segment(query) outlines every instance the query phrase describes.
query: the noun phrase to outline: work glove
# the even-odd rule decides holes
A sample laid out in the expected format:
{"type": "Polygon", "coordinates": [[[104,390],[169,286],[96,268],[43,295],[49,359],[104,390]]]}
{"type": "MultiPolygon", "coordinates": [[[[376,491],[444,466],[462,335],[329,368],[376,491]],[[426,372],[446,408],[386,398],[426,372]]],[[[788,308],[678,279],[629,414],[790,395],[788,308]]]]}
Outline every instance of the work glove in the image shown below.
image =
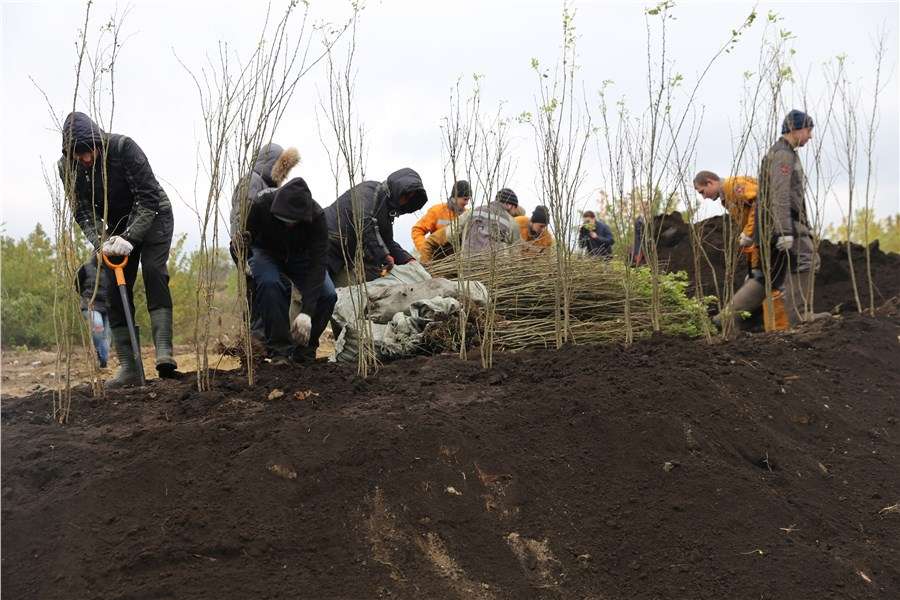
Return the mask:
{"type": "Polygon", "coordinates": [[[794,236],[784,235],[778,237],[775,244],[776,248],[780,251],[785,252],[789,251],[793,246],[794,240],[794,236]]]}
{"type": "Polygon", "coordinates": [[[753,238],[749,236],[742,232],[739,237],[739,247],[745,248],[753,245],[753,238]]]}
{"type": "Polygon", "coordinates": [[[125,239],[120,236],[112,236],[102,245],[102,253],[108,256],[128,256],[133,249],[133,245],[125,239]]]}
{"type": "Polygon", "coordinates": [[[310,316],[304,313],[299,313],[291,325],[291,334],[294,341],[298,346],[304,346],[308,345],[311,332],[311,320],[310,316]]]}

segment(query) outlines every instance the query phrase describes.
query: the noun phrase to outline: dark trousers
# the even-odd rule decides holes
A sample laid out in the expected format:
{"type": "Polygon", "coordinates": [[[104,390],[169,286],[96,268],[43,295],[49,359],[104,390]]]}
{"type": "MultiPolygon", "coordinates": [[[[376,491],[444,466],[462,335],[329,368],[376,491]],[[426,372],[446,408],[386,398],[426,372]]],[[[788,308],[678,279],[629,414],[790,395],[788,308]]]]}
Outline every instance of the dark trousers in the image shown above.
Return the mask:
{"type": "MultiPolygon", "coordinates": [[[[171,211],[158,214],[142,242],[134,246],[124,270],[129,308],[134,319],[133,287],[137,276],[138,263],[140,263],[146,295],[148,312],[160,308],[172,308],[172,301],[169,286],[169,277],[167,266],[173,233],[174,221],[171,211]]],[[[105,268],[106,274],[110,278],[109,321],[110,328],[126,327],[125,312],[112,268],[105,268]]],[[[113,257],[113,262],[119,262],[121,257],[113,257]]]]}
{"type": "MultiPolygon", "coordinates": [[[[250,332],[251,336],[262,341],[265,341],[265,334],[264,325],[256,298],[256,283],[252,275],[247,272],[244,264],[240,262],[236,251],[233,244],[229,244],[229,248],[230,254],[239,272],[244,273],[245,279],[245,284],[246,300],[249,311],[250,332]]],[[[289,305],[291,301],[291,282],[282,276],[284,302],[289,305]]],[[[246,262],[249,263],[249,258],[252,254],[252,248],[247,248],[246,255],[247,253],[246,262]]]]}
{"type": "MultiPolygon", "coordinates": [[[[296,288],[301,289],[303,276],[308,268],[309,262],[305,256],[292,257],[286,260],[275,258],[263,249],[254,246],[249,262],[251,271],[256,284],[256,302],[263,321],[267,348],[272,355],[289,356],[296,350],[303,350],[295,347],[290,334],[289,304],[284,301],[285,288],[281,276],[287,277],[296,288]]],[[[332,314],[337,297],[334,285],[326,269],[319,299],[311,317],[311,331],[307,351],[313,351],[318,347],[319,339],[332,314]]]]}

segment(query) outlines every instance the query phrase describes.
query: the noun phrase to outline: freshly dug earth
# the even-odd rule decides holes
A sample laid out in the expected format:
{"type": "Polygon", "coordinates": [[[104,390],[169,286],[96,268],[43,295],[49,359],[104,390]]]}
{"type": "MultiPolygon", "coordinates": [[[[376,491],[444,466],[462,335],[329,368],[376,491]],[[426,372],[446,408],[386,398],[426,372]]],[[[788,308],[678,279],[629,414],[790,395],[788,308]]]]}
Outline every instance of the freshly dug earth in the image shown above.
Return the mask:
{"type": "MultiPolygon", "coordinates": [[[[705,294],[721,297],[725,283],[724,226],[723,217],[712,217],[695,225],[705,253],[700,259],[700,269],[696,269],[689,227],[680,214],[676,212],[656,219],[659,235],[659,259],[671,271],[686,271],[694,283],[698,275],[705,294]]],[[[823,240],[819,248],[820,268],[816,276],[814,299],[815,310],[819,312],[857,312],[846,248],[846,244],[823,240]]],[[[871,255],[876,307],[900,293],[900,254],[882,252],[873,241],[871,255]]],[[[860,297],[864,309],[868,307],[869,299],[864,246],[852,244],[851,251],[860,297]]],[[[742,259],[735,269],[735,290],[742,284],[747,271],[746,262],[742,259]]]]}
{"type": "Polygon", "coordinates": [[[294,370],[261,367],[258,386],[249,390],[237,372],[220,373],[212,392],[197,393],[189,381],[154,381],[144,390],[112,394],[105,400],[78,399],[70,425],[50,424],[47,394],[3,401],[2,410],[2,597],[19,599],[428,598],[484,599],[567,598],[606,600],[642,598],[900,598],[900,319],[895,305],[876,318],[856,316],[816,322],[791,335],[743,335],[728,344],[656,337],[628,347],[574,347],[498,357],[492,372],[448,355],[390,363],[368,382],[355,378],[351,366],[320,364],[294,370]]]}

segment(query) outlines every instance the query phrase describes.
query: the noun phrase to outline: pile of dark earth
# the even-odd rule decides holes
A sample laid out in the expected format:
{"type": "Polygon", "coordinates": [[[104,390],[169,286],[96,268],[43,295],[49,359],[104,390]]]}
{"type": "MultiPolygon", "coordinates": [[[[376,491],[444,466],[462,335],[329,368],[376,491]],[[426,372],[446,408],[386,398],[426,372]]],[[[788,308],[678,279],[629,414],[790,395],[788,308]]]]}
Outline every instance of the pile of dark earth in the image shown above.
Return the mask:
{"type": "Polygon", "coordinates": [[[210,391],[196,392],[193,380],[157,380],[144,389],[110,393],[104,400],[77,393],[69,425],[51,424],[49,394],[2,400],[2,595],[10,599],[437,598],[465,599],[806,598],[900,598],[900,318],[896,302],[884,305],[876,318],[853,314],[809,324],[792,334],[743,334],[728,343],[655,336],[630,346],[582,346],[498,356],[493,371],[453,356],[422,357],[388,364],[368,380],[357,379],[352,366],[320,364],[290,369],[261,366],[251,389],[240,372],[218,373],[210,391]]]}
{"type": "MultiPolygon", "coordinates": [[[[678,211],[655,219],[655,225],[658,237],[659,261],[670,271],[685,271],[691,279],[690,293],[693,293],[698,279],[705,295],[724,297],[723,290],[725,286],[724,219],[720,217],[709,218],[694,225],[698,240],[702,240],[702,251],[697,262],[689,226],[678,211]]],[[[815,279],[816,284],[813,297],[814,309],[818,312],[848,313],[857,311],[846,244],[822,240],[819,248],[820,266],[815,279]]],[[[876,240],[870,247],[875,308],[900,294],[900,254],[882,252],[876,240]]],[[[851,243],[851,253],[861,302],[864,310],[870,305],[864,246],[851,243]]],[[[735,267],[734,289],[739,288],[747,273],[746,261],[741,257],[735,267]]],[[[756,319],[755,324],[760,325],[762,319],[756,319]]]]}

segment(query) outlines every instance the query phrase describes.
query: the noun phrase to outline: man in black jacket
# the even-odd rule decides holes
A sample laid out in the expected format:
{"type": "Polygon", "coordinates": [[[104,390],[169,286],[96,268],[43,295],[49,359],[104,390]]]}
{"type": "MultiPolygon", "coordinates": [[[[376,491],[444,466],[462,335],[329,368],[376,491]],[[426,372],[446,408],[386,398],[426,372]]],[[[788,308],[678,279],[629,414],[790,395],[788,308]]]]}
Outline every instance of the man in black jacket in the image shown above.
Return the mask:
{"type": "MultiPolygon", "coordinates": [[[[177,366],[172,353],[172,302],[168,284],[167,264],[173,231],[173,218],[170,202],[155,176],[143,151],[131,138],[116,134],[107,134],[86,114],[74,112],[66,117],[63,127],[63,155],[58,164],[60,176],[73,203],[75,220],[95,250],[110,256],[129,256],[129,261],[124,270],[128,297],[133,311],[133,289],[139,262],[141,265],[156,352],[156,367],[162,377],[174,376],[177,366]]],[[[113,341],[121,366],[115,377],[106,383],[110,387],[138,384],[140,380],[139,357],[133,354],[120,295],[113,292],[110,299],[109,318],[113,341]]],[[[107,275],[115,287],[113,272],[107,268],[107,275]]]]}
{"type": "Polygon", "coordinates": [[[356,250],[361,238],[367,280],[375,279],[395,265],[405,264],[415,259],[393,239],[393,221],[397,216],[417,211],[427,203],[427,196],[421,179],[417,172],[408,167],[392,173],[385,182],[365,181],[357,185],[339,197],[335,203],[325,209],[330,243],[328,258],[328,268],[333,279],[343,281],[343,272],[352,270],[356,250]],[[359,207],[361,226],[354,219],[354,203],[359,207]]]}
{"type": "Polygon", "coordinates": [[[250,237],[250,267],[256,286],[256,296],[264,328],[266,345],[273,363],[284,364],[291,358],[299,362],[314,360],[320,336],[332,314],[336,299],[335,288],[326,270],[325,261],[328,248],[328,232],[324,211],[314,200],[305,181],[299,177],[293,179],[280,188],[263,190],[251,201],[246,227],[250,237]],[[286,276],[302,295],[302,308],[293,323],[289,323],[289,306],[284,300],[282,276],[286,276]]]}

